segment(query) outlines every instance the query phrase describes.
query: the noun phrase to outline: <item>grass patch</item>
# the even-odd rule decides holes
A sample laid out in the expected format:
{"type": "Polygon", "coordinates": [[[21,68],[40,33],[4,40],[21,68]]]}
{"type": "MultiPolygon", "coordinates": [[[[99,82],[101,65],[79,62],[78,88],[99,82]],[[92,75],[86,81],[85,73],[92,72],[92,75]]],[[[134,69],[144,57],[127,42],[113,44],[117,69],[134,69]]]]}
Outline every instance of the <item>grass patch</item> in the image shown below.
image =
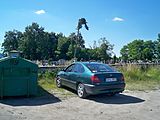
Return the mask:
{"type": "Polygon", "coordinates": [[[139,66],[131,64],[122,67],[118,69],[124,74],[126,83],[126,89],[129,90],[138,90],[142,91],[147,90],[152,90],[159,89],[160,87],[160,68],[157,66],[149,66],[151,67],[145,66],[139,66]]]}
{"type": "Polygon", "coordinates": [[[59,71],[57,69],[53,71],[49,71],[43,72],[38,74],[38,85],[42,87],[44,89],[48,91],[52,90],[53,89],[58,89],[56,86],[55,81],[57,72],[59,71]]]}
{"type": "MultiPolygon", "coordinates": [[[[55,95],[62,99],[64,98],[65,99],[69,97],[75,96],[75,95],[74,93],[62,88],[58,88],[56,85],[55,78],[56,80],[56,75],[59,70],[60,69],[56,69],[52,71],[48,71],[44,72],[38,74],[38,84],[39,88],[42,88],[50,93],[55,95]]],[[[45,94],[41,89],[37,90],[40,92],[38,93],[41,97],[41,95],[43,96],[45,94]]]]}

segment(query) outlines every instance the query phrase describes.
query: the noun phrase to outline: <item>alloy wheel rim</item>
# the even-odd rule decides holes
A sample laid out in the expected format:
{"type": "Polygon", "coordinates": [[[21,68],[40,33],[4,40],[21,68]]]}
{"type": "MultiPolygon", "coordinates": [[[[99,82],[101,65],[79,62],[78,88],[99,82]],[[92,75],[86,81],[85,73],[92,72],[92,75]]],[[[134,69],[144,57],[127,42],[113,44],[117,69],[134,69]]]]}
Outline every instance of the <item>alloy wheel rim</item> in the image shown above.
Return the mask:
{"type": "Polygon", "coordinates": [[[57,79],[57,86],[60,86],[61,82],[59,76],[57,79]]]}
{"type": "Polygon", "coordinates": [[[83,95],[83,91],[84,93],[83,88],[83,86],[80,84],[78,87],[78,94],[81,98],[83,95]]]}

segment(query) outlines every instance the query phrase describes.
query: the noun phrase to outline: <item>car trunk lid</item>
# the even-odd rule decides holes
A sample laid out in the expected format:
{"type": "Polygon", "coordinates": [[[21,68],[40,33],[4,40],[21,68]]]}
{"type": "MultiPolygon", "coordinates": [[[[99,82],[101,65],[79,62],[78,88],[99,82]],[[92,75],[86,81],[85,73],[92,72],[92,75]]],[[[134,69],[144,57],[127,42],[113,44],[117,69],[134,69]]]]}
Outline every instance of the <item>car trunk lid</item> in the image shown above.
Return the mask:
{"type": "MultiPolygon", "coordinates": [[[[92,77],[93,79],[94,77],[96,82],[94,83],[105,84],[111,84],[121,82],[125,81],[124,80],[123,74],[119,72],[96,72],[98,73],[94,73],[94,75],[92,77]]],[[[95,81],[91,79],[93,83],[95,81]]]]}

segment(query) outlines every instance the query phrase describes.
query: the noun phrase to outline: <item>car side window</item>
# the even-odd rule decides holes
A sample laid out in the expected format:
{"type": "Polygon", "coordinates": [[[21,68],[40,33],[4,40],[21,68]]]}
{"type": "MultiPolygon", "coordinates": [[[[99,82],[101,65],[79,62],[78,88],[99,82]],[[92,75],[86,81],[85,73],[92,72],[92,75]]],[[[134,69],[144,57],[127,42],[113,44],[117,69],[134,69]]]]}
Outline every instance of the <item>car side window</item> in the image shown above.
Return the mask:
{"type": "Polygon", "coordinates": [[[83,66],[80,64],[76,64],[73,69],[73,72],[82,73],[85,71],[83,66]]]}
{"type": "Polygon", "coordinates": [[[70,66],[66,68],[65,72],[72,72],[74,65],[75,64],[71,65],[70,66]]]}

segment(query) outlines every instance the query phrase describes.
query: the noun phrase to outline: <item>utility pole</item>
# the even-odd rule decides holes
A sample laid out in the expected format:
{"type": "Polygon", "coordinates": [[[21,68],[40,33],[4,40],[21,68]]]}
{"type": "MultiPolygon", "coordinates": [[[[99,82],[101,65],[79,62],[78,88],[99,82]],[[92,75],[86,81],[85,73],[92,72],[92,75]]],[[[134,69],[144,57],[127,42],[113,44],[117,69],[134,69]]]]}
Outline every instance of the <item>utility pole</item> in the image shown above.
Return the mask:
{"type": "Polygon", "coordinates": [[[82,27],[82,25],[85,25],[85,27],[88,31],[89,29],[88,25],[87,27],[87,22],[85,18],[80,18],[78,22],[77,31],[77,37],[75,41],[76,43],[74,54],[74,61],[78,60],[77,59],[76,57],[77,53],[78,42],[79,40],[80,30],[82,27]]]}

